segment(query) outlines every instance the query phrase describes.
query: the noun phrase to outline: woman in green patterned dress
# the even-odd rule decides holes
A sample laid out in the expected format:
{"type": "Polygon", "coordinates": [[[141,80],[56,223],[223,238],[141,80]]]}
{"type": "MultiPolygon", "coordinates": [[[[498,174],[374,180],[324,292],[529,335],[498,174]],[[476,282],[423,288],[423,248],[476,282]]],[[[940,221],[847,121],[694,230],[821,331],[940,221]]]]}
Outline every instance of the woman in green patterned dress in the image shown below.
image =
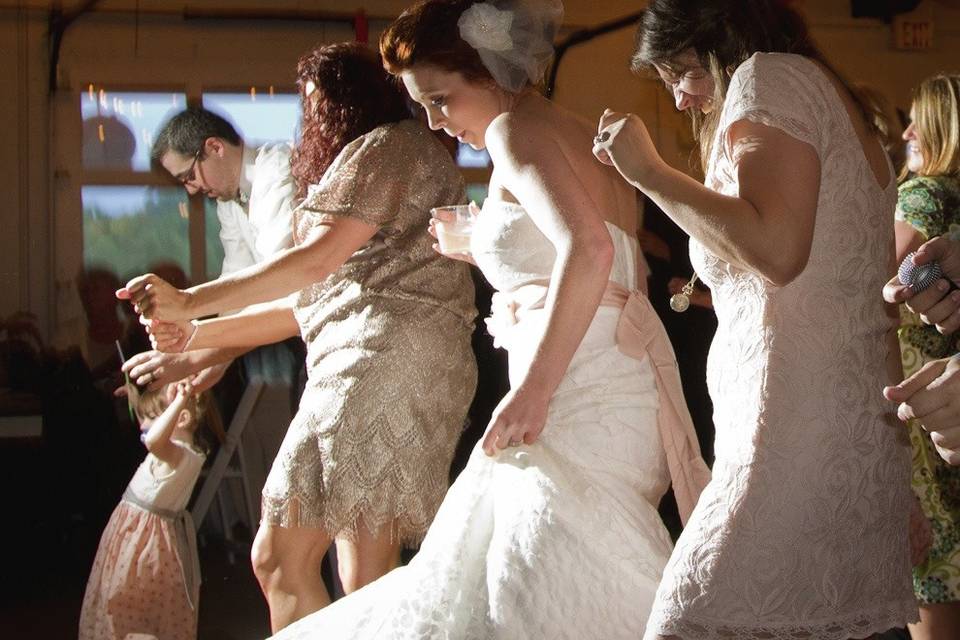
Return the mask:
{"type": "MultiPolygon", "coordinates": [[[[899,261],[930,238],[947,234],[960,235],[960,75],[937,75],[924,80],[917,88],[910,115],[912,121],[903,135],[906,144],[906,161],[901,177],[896,214],[897,253],[899,261]]],[[[921,622],[910,627],[912,639],[960,638],[960,467],[950,467],[938,454],[917,421],[911,421],[909,428],[913,452],[913,487],[932,529],[932,544],[925,560],[914,568],[914,589],[920,604],[921,622]]],[[[960,333],[941,335],[935,327],[924,324],[903,305],[899,334],[905,375],[910,375],[927,362],[960,352],[960,333]]]]}

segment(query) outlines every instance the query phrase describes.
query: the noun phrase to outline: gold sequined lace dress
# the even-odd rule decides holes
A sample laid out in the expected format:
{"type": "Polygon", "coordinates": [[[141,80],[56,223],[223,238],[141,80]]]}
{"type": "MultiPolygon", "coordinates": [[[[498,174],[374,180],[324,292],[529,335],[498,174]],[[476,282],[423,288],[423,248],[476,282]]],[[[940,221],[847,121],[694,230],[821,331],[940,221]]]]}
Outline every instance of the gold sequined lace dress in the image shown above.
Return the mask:
{"type": "Polygon", "coordinates": [[[476,384],[476,366],[470,343],[475,314],[473,287],[467,265],[435,254],[427,229],[431,207],[463,201],[463,182],[448,152],[422,124],[411,120],[380,126],[348,144],[316,185],[312,186],[294,218],[294,237],[299,244],[327,220],[345,215],[379,227],[379,232],[335,273],[295,294],[295,312],[307,350],[308,381],[296,416],[291,424],[263,490],[263,519],[268,524],[322,528],[328,535],[352,537],[360,520],[372,531],[396,518],[395,536],[405,543],[418,543],[427,529],[447,489],[449,466],[476,384]]]}

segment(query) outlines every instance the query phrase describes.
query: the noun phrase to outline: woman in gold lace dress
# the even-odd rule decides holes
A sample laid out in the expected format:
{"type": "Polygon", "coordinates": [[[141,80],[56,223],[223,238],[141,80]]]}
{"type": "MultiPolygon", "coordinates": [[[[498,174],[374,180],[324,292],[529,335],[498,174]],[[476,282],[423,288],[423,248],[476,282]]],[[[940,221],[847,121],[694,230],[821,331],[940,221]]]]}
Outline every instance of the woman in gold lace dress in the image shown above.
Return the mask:
{"type": "Polygon", "coordinates": [[[294,216],[296,246],[265,263],[190,289],[178,290],[151,274],[134,279],[120,295],[129,296],[146,319],[159,348],[170,350],[263,344],[301,334],[307,346],[309,382],[263,491],[263,519],[253,547],[253,566],[269,604],[274,632],[330,602],[319,576],[320,560],[335,540],[341,579],[348,593],[380,576],[396,564],[400,545],[419,543],[446,491],[450,461],[476,385],[476,369],[470,343],[474,317],[473,288],[467,266],[434,253],[427,229],[431,207],[464,201],[463,182],[448,152],[425,126],[411,119],[401,96],[386,76],[375,53],[357,44],[323,46],[302,58],[298,67],[304,117],[302,139],[291,163],[304,197],[294,216]],[[199,322],[186,320],[247,306],[240,314],[199,322]]]}

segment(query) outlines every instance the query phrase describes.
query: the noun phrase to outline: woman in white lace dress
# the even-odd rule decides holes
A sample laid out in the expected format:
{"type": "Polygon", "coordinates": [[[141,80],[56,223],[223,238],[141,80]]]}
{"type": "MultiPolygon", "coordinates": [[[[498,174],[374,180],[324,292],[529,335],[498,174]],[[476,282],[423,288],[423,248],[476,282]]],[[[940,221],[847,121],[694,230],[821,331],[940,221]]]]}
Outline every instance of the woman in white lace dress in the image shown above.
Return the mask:
{"type": "Polygon", "coordinates": [[[711,287],[719,325],[708,360],[708,382],[715,409],[716,459],[712,476],[668,564],[651,615],[648,637],[842,640],[867,637],[918,618],[911,587],[907,534],[910,503],[908,443],[878,391],[899,372],[893,321],[878,294],[893,268],[892,214],[897,190],[891,166],[860,105],[812,44],[802,19],[785,3],[772,0],[652,1],[642,21],[633,65],[656,70],[675,97],[678,109],[692,111],[706,166],[705,186],[668,166],[658,155],[640,118],[608,111],[601,119],[595,154],[649,196],[691,236],[691,259],[701,278],[711,287]]]}
{"type": "Polygon", "coordinates": [[[381,36],[381,52],[388,70],[401,78],[411,97],[425,109],[429,125],[489,153],[495,166],[487,201],[475,221],[469,256],[498,290],[489,330],[509,353],[511,389],[495,411],[484,438],[446,496],[417,556],[409,564],[284,630],[277,638],[503,639],[574,638],[634,639],[640,637],[672,543],[655,509],[672,476],[683,516],[688,514],[706,478],[666,334],[637,282],[637,197],[611,168],[597,164],[590,153],[593,125],[550,103],[533,89],[552,51],[550,44],[562,11],[558,1],[477,3],[469,0],[426,0],[406,11],[381,36]]]}

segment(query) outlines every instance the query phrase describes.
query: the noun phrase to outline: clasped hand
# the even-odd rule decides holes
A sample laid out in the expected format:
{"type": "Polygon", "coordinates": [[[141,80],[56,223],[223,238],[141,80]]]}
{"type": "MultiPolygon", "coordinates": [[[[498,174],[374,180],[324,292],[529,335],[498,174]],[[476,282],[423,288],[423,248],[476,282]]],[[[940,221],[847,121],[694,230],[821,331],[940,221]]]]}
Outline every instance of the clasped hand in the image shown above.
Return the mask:
{"type": "Polygon", "coordinates": [[[183,351],[196,329],[195,323],[190,322],[191,316],[190,310],[191,294],[187,291],[177,289],[155,274],[145,274],[129,281],[125,287],[117,290],[116,295],[118,299],[131,301],[140,318],[140,322],[145,328],[154,349],[169,353],[183,351]]]}
{"type": "MultiPolygon", "coordinates": [[[[121,369],[136,385],[153,390],[157,389],[192,375],[194,388],[198,393],[209,389],[221,379],[226,368],[227,364],[217,364],[200,369],[185,354],[166,352],[154,349],[134,355],[123,364],[121,369]]],[[[114,395],[126,396],[126,387],[122,386],[114,391],[114,395]]]]}
{"type": "Polygon", "coordinates": [[[192,321],[180,321],[168,322],[154,319],[152,320],[140,315],[140,323],[145,327],[153,349],[166,353],[179,353],[184,352],[197,329],[197,323],[192,321]]]}
{"type": "Polygon", "coordinates": [[[155,274],[150,273],[131,279],[124,288],[117,290],[116,295],[118,299],[130,301],[134,306],[135,311],[145,318],[170,322],[175,321],[192,319],[190,311],[192,296],[188,291],[177,289],[155,274]]]}
{"type": "Polygon", "coordinates": [[[594,139],[593,152],[598,160],[617,169],[624,179],[638,188],[643,189],[650,181],[655,172],[664,164],[642,119],[638,115],[616,112],[606,108],[599,121],[597,135],[594,139]]]}

